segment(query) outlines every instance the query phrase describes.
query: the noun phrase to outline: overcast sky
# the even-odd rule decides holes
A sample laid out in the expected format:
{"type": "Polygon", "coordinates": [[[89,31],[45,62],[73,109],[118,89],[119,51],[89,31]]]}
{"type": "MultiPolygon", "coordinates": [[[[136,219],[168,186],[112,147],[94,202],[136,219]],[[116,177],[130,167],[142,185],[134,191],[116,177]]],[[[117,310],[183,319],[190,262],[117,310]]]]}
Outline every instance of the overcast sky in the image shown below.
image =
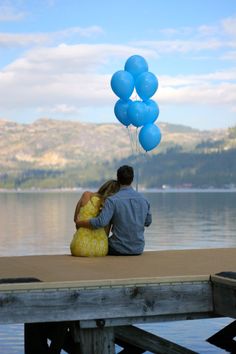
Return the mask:
{"type": "Polygon", "coordinates": [[[144,56],[149,65],[149,70],[155,74],[159,81],[159,87],[154,97],[160,108],[159,121],[186,125],[202,129],[223,128],[236,125],[236,0],[121,0],[117,1],[105,0],[0,0],[0,118],[23,123],[32,122],[41,117],[92,122],[117,122],[113,110],[117,98],[110,88],[110,80],[113,73],[124,68],[125,61],[132,55],[137,54],[144,56]]]}

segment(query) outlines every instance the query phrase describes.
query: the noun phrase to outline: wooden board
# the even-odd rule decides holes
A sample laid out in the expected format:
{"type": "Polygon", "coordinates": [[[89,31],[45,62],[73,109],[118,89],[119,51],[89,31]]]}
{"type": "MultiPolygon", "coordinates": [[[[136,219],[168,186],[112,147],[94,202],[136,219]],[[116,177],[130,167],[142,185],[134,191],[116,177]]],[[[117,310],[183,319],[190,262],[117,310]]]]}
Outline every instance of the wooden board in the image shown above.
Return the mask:
{"type": "Polygon", "coordinates": [[[218,249],[160,251],[146,252],[140,256],[118,256],[96,257],[91,258],[73,257],[69,255],[24,256],[18,257],[0,257],[0,279],[13,278],[35,278],[40,280],[41,282],[26,283],[0,284],[0,291],[11,289],[34,289],[96,286],[108,286],[142,284],[147,284],[164,282],[195,281],[208,280],[210,275],[223,271],[236,271],[236,248],[218,249]]]}
{"type": "MultiPolygon", "coordinates": [[[[81,289],[55,289],[0,291],[0,323],[15,323],[65,321],[77,320],[82,321],[88,321],[95,320],[94,327],[100,326],[96,320],[105,320],[104,325],[114,325],[114,320],[125,320],[124,324],[128,324],[131,318],[135,321],[136,317],[140,322],[141,318],[152,321],[152,318],[158,316],[166,316],[175,318],[179,315],[188,318],[194,317],[194,315],[203,314],[207,317],[213,311],[211,286],[209,282],[186,282],[180,283],[152,285],[105,287],[93,287],[81,289]],[[107,319],[112,320],[112,322],[105,323],[107,319]]],[[[89,327],[85,322],[83,328],[89,327]]]]}

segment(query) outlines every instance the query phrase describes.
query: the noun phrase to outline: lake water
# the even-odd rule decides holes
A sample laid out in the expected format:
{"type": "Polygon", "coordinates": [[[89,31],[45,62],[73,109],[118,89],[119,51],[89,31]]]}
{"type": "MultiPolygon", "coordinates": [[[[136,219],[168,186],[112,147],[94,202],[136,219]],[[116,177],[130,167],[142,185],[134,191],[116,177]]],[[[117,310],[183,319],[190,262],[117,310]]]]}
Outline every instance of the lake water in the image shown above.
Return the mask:
{"type": "MultiPolygon", "coordinates": [[[[153,219],[153,223],[146,231],[146,250],[182,249],[201,248],[236,247],[236,191],[170,191],[144,193],[151,204],[153,219]]],[[[75,206],[82,192],[0,192],[0,256],[7,256],[41,254],[62,254],[69,253],[69,246],[74,230],[73,215],[75,206]]],[[[220,319],[185,321],[145,325],[146,329],[199,353],[221,353],[225,352],[205,342],[206,339],[232,321],[232,319],[224,318],[220,319]]],[[[23,354],[23,325],[0,325],[0,354],[23,354]]]]}

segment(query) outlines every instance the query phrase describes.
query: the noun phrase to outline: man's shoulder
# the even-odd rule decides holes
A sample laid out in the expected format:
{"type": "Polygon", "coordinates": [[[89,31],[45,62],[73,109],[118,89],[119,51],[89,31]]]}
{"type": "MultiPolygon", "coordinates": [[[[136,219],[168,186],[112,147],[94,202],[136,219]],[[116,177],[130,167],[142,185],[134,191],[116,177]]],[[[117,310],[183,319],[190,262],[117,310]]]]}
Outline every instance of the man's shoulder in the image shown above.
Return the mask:
{"type": "Polygon", "coordinates": [[[118,192],[106,198],[108,199],[105,200],[114,201],[118,199],[120,199],[120,191],[118,191],[118,192]]]}
{"type": "Polygon", "coordinates": [[[139,192],[134,190],[134,192],[133,196],[138,199],[143,203],[145,203],[149,204],[149,202],[145,196],[141,193],[139,192]]]}
{"type": "Polygon", "coordinates": [[[115,194],[107,198],[109,200],[114,202],[118,200],[127,199],[133,199],[133,198],[137,199],[141,199],[147,201],[147,199],[139,192],[132,188],[126,188],[122,189],[115,194]]]}

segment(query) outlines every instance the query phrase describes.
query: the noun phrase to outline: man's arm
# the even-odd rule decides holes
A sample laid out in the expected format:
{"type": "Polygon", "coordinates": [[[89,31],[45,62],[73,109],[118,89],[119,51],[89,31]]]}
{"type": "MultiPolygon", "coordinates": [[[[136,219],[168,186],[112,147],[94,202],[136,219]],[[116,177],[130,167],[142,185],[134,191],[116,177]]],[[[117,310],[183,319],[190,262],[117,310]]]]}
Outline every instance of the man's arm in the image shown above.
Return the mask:
{"type": "Polygon", "coordinates": [[[92,228],[96,229],[104,227],[108,225],[109,225],[113,215],[115,207],[114,202],[108,198],[107,198],[102,209],[102,210],[98,216],[99,217],[93,218],[92,217],[89,221],[92,228]]]}
{"type": "Polygon", "coordinates": [[[98,216],[99,217],[89,219],[87,220],[82,220],[84,221],[77,220],[76,225],[77,228],[82,227],[92,229],[96,229],[104,227],[108,225],[109,225],[110,222],[113,215],[114,209],[114,203],[108,199],[107,199],[102,209],[102,210],[98,216]]]}
{"type": "Polygon", "coordinates": [[[76,224],[76,229],[79,229],[80,227],[92,229],[92,227],[89,221],[89,220],[90,219],[81,221],[77,219],[76,224]]]}
{"type": "Polygon", "coordinates": [[[148,204],[148,212],[146,217],[144,226],[149,227],[152,222],[152,215],[150,211],[150,204],[148,204]]]}

